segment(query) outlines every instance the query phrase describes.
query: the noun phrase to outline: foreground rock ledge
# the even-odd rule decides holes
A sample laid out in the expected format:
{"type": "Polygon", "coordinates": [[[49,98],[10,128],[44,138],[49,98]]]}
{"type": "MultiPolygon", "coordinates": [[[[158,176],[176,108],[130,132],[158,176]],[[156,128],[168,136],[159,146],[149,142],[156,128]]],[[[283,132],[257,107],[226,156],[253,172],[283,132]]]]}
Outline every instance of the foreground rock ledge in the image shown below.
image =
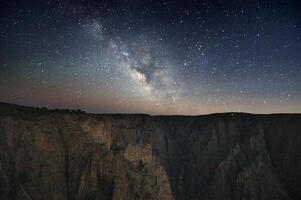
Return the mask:
{"type": "Polygon", "coordinates": [[[71,200],[83,199],[87,200],[100,199],[128,200],[139,199],[178,199],[202,199],[209,200],[226,199],[249,200],[264,199],[301,199],[301,114],[254,115],[241,113],[234,113],[216,114],[201,116],[159,116],[137,115],[101,115],[85,114],[80,112],[52,111],[24,107],[1,103],[0,108],[0,199],[28,199],[71,200]]]}

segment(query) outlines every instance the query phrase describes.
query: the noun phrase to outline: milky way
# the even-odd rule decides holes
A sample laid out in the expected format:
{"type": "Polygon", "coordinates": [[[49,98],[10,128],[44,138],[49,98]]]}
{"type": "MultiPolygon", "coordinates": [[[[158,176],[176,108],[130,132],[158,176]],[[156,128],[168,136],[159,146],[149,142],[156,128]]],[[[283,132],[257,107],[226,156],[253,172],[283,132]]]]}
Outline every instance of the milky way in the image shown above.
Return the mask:
{"type": "Polygon", "coordinates": [[[284,3],[279,1],[155,1],[130,0],[118,1],[84,0],[74,1],[68,0],[32,1],[9,1],[1,5],[0,62],[0,101],[40,107],[82,109],[89,112],[106,113],[190,114],[195,115],[216,112],[251,112],[256,113],[301,112],[301,6],[297,1],[288,1],[284,3]]]}

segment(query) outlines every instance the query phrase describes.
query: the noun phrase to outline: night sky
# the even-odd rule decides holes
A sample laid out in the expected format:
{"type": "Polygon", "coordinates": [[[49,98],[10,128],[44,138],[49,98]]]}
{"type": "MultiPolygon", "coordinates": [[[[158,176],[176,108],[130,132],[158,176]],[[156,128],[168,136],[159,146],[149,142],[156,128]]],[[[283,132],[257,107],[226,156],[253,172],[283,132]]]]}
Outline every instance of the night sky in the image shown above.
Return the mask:
{"type": "Polygon", "coordinates": [[[282,113],[301,112],[301,4],[296,1],[237,1],[209,1],[109,0],[54,0],[50,1],[42,0],[9,0],[0,2],[0,101],[38,107],[78,109],[96,113],[133,113],[193,115],[220,112],[282,113]]]}

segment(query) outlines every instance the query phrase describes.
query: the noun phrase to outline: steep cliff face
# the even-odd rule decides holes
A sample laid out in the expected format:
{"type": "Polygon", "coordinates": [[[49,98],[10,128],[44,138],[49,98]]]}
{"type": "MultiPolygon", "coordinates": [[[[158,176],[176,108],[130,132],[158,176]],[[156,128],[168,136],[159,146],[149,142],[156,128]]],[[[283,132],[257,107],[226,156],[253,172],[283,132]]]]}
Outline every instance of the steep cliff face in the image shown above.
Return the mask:
{"type": "Polygon", "coordinates": [[[242,199],[301,199],[301,115],[255,115],[233,113],[191,117],[185,116],[112,115],[98,115],[53,111],[21,107],[7,104],[0,104],[0,199],[65,199],[69,200],[78,199],[146,199],[242,199]]]}

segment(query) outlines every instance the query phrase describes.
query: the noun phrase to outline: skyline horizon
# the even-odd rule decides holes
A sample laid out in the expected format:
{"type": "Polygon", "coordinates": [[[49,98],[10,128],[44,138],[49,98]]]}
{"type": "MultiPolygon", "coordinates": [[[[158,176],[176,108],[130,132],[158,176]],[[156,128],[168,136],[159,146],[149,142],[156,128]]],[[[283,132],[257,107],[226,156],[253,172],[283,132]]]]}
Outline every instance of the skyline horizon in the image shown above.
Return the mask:
{"type": "Polygon", "coordinates": [[[7,102],[3,101],[0,100],[0,106],[3,105],[22,107],[32,109],[38,109],[40,110],[47,109],[47,111],[51,111],[56,112],[56,111],[60,112],[80,113],[84,114],[101,115],[137,115],[158,116],[188,116],[186,117],[192,116],[190,117],[203,116],[219,114],[235,114],[266,115],[300,115],[301,113],[301,112],[279,112],[263,113],[265,112],[259,113],[250,112],[238,111],[216,112],[207,113],[191,114],[163,114],[149,113],[129,112],[104,112],[92,111],[81,109],[77,107],[49,107],[41,105],[20,104],[11,102],[7,102]]]}

